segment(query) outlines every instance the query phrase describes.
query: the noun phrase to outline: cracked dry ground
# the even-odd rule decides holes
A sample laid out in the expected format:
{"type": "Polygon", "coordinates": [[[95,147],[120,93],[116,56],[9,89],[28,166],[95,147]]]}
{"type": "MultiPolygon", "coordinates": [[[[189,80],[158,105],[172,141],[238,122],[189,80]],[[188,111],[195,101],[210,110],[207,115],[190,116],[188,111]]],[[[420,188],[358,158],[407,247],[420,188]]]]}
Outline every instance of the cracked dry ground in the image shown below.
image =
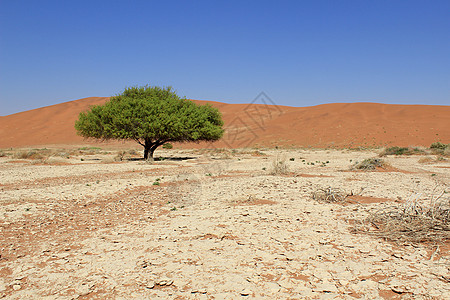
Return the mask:
{"type": "Polygon", "coordinates": [[[291,173],[281,176],[269,175],[269,169],[278,153],[267,151],[267,156],[256,157],[246,154],[223,158],[186,151],[164,153],[168,155],[193,158],[184,160],[170,160],[148,164],[138,161],[112,163],[71,161],[67,164],[39,165],[29,161],[18,163],[4,157],[0,162],[0,252],[0,297],[10,299],[154,299],[233,299],[237,298],[296,299],[383,299],[450,299],[448,244],[394,244],[369,235],[352,233],[350,221],[363,219],[371,209],[388,205],[417,193],[430,194],[437,185],[444,186],[449,183],[450,171],[447,162],[419,164],[420,157],[387,158],[394,169],[389,172],[348,172],[350,162],[376,156],[370,152],[296,150],[285,153],[291,173]],[[340,188],[348,192],[364,190],[363,195],[376,201],[357,202],[346,205],[317,203],[311,199],[311,192],[328,186],[340,188]],[[309,165],[309,161],[329,161],[325,166],[309,165]]]}

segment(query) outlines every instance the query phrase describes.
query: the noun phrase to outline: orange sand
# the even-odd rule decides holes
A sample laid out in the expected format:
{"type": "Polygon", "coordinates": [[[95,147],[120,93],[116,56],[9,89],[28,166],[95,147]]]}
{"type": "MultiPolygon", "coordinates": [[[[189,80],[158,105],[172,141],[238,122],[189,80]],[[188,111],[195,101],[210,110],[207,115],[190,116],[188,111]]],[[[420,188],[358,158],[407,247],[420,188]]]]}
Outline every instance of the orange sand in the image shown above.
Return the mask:
{"type": "MultiPolygon", "coordinates": [[[[387,146],[391,145],[402,146],[427,146],[436,141],[450,143],[450,106],[414,105],[397,105],[370,103],[337,103],[306,107],[268,106],[259,104],[231,104],[209,101],[195,101],[201,104],[210,103],[222,112],[226,131],[223,139],[215,143],[188,144],[188,147],[222,147],[277,146],[330,147],[387,146]]],[[[48,145],[64,145],[99,144],[77,136],[73,125],[80,112],[88,109],[90,105],[103,104],[109,97],[91,97],[0,117],[0,148],[21,147],[40,147],[48,145]]],[[[121,141],[106,145],[124,145],[121,141]]],[[[135,145],[133,141],[125,145],[135,145]]]]}

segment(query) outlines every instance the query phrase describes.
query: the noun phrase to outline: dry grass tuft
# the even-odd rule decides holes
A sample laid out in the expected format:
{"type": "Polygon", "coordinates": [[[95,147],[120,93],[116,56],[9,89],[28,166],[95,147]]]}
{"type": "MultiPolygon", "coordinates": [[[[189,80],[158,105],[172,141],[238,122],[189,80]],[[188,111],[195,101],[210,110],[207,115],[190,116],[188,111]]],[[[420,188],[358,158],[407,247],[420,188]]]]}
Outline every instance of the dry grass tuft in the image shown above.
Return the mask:
{"type": "Polygon", "coordinates": [[[272,169],[271,167],[270,174],[273,175],[283,175],[288,174],[289,170],[289,168],[286,162],[286,158],[283,156],[281,156],[277,155],[272,164],[272,169]]]}
{"type": "Polygon", "coordinates": [[[35,159],[39,160],[48,157],[48,153],[43,153],[47,151],[29,150],[31,151],[20,151],[16,152],[13,154],[13,158],[18,159],[35,159]]]}
{"type": "Polygon", "coordinates": [[[365,160],[352,166],[352,169],[355,170],[366,170],[366,171],[370,170],[374,170],[377,168],[382,168],[386,166],[386,164],[382,159],[378,158],[368,158],[370,159],[365,159],[365,160]]]}
{"type": "Polygon", "coordinates": [[[328,187],[329,188],[320,189],[312,193],[312,199],[317,201],[320,202],[333,203],[337,203],[344,202],[345,200],[349,195],[345,193],[339,189],[328,187]]]}
{"type": "Polygon", "coordinates": [[[115,157],[114,156],[114,161],[121,161],[125,160],[127,152],[128,151],[118,151],[115,157]]]}
{"type": "Polygon", "coordinates": [[[355,225],[356,232],[363,232],[377,236],[388,240],[400,242],[440,242],[450,240],[450,197],[445,189],[439,193],[435,194],[436,188],[431,198],[427,200],[421,199],[421,194],[413,195],[405,204],[398,206],[390,206],[377,210],[359,224],[355,225]]]}

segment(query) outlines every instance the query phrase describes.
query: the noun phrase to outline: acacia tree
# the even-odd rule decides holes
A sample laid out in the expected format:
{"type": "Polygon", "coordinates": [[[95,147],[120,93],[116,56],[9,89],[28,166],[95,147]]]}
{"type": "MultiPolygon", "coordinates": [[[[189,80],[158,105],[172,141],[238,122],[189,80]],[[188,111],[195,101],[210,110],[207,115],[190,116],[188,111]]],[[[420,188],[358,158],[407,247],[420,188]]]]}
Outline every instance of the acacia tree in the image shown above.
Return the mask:
{"type": "Polygon", "coordinates": [[[153,159],[154,151],[160,146],[169,142],[189,142],[212,141],[220,139],[223,134],[223,122],[219,110],[208,105],[198,105],[191,101],[180,97],[170,88],[153,87],[148,85],[141,87],[128,87],[122,93],[113,97],[103,105],[93,106],[87,112],[81,112],[78,119],[75,123],[75,128],[80,136],[106,140],[134,140],[144,147],[144,159],[153,159]]]}

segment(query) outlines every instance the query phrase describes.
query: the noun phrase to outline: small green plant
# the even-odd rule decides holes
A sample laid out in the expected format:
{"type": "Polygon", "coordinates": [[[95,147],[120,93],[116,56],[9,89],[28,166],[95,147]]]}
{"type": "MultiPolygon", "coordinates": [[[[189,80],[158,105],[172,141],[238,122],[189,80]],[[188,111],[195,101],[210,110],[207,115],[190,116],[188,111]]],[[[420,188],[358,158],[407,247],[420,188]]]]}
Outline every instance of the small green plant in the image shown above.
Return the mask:
{"type": "Polygon", "coordinates": [[[167,149],[172,149],[173,147],[174,146],[170,143],[167,143],[163,144],[162,148],[167,149]]]}
{"type": "Polygon", "coordinates": [[[436,142],[432,144],[431,143],[430,150],[435,154],[447,156],[450,156],[450,144],[444,144],[440,142],[436,142]]]}
{"type": "Polygon", "coordinates": [[[207,173],[206,176],[212,176],[212,174],[211,173],[207,173]]]}
{"type": "Polygon", "coordinates": [[[387,148],[381,153],[380,152],[380,156],[393,155],[410,155],[425,154],[425,152],[424,150],[417,147],[412,148],[406,147],[402,147],[395,146],[387,148]]]}
{"type": "Polygon", "coordinates": [[[295,158],[290,158],[290,161],[295,161],[295,158]]]}
{"type": "Polygon", "coordinates": [[[81,148],[77,149],[79,150],[101,150],[101,148],[99,147],[83,147],[81,148]]]}
{"type": "Polygon", "coordinates": [[[153,181],[153,185],[159,186],[160,184],[160,182],[159,181],[155,181],[154,183],[153,181]]]}
{"type": "Polygon", "coordinates": [[[174,211],[178,210],[177,209],[176,207],[173,207],[169,210],[174,211]]]}
{"type": "Polygon", "coordinates": [[[266,167],[264,167],[261,169],[265,171],[266,169],[266,167]]]}
{"type": "Polygon", "coordinates": [[[435,149],[444,150],[449,147],[450,144],[444,144],[440,142],[435,142],[430,145],[430,149],[435,149]]]}

